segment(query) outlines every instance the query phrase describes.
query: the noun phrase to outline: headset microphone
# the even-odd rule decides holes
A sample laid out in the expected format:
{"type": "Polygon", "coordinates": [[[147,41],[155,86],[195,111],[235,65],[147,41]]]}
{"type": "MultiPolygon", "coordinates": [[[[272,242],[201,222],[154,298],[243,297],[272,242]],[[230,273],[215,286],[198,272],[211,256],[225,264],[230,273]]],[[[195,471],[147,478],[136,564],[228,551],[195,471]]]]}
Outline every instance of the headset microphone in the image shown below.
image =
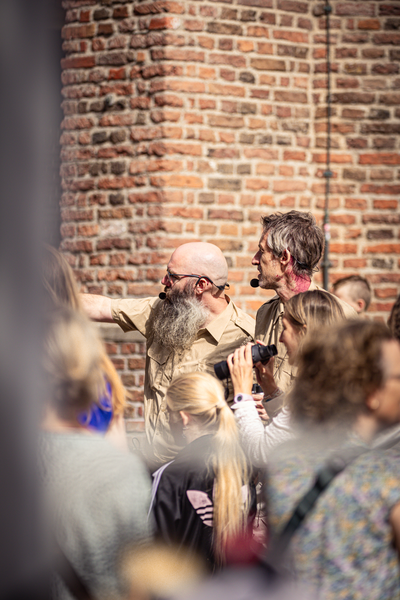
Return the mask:
{"type": "Polygon", "coordinates": [[[165,300],[166,298],[166,294],[165,292],[161,292],[158,297],[159,297],[160,300],[165,300]]]}
{"type": "Polygon", "coordinates": [[[257,278],[253,278],[250,282],[251,287],[255,288],[259,287],[259,279],[257,278]]]}

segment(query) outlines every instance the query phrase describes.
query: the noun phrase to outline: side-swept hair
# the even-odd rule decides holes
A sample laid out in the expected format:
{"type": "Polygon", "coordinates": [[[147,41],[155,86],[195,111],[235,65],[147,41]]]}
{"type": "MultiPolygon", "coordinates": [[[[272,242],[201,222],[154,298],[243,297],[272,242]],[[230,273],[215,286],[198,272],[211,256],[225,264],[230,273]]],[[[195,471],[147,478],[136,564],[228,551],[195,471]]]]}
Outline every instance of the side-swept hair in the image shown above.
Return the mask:
{"type": "Polygon", "coordinates": [[[364,300],[365,304],[365,310],[367,310],[370,304],[371,300],[371,288],[369,282],[364,278],[358,275],[352,275],[337,280],[332,286],[332,289],[334,293],[339,289],[346,285],[348,288],[348,292],[351,299],[355,302],[360,299],[364,300]]]}
{"type": "Polygon", "coordinates": [[[223,563],[228,539],[238,534],[245,525],[248,512],[248,501],[243,504],[242,487],[248,480],[249,474],[245,455],[240,445],[237,427],[233,413],[225,401],[223,388],[219,381],[209,374],[201,372],[194,372],[179,376],[173,380],[167,392],[167,404],[172,412],[185,411],[194,417],[204,432],[214,433],[214,451],[211,457],[211,466],[215,474],[214,493],[214,511],[213,524],[214,550],[218,562],[223,563]]]}
{"type": "Polygon", "coordinates": [[[285,250],[288,250],[293,258],[293,271],[296,275],[306,277],[311,277],[321,258],[324,247],[324,237],[322,231],[318,226],[314,217],[311,213],[293,210],[286,213],[276,213],[262,217],[261,221],[263,226],[263,230],[267,235],[267,243],[272,252],[275,257],[279,258],[285,250]]]}
{"type": "Polygon", "coordinates": [[[298,294],[289,299],[285,306],[285,315],[295,328],[299,329],[306,327],[307,333],[317,331],[323,327],[328,327],[345,319],[345,315],[341,306],[335,296],[323,290],[312,290],[304,292],[298,294]]]}
{"type": "Polygon", "coordinates": [[[384,342],[393,339],[388,328],[381,323],[362,320],[346,321],[340,326],[321,331],[318,335],[313,335],[304,345],[298,359],[298,373],[289,398],[289,405],[294,419],[301,424],[308,425],[324,424],[331,425],[351,425],[356,417],[365,409],[367,398],[383,385],[385,375],[382,360],[382,346],[384,342]]]}

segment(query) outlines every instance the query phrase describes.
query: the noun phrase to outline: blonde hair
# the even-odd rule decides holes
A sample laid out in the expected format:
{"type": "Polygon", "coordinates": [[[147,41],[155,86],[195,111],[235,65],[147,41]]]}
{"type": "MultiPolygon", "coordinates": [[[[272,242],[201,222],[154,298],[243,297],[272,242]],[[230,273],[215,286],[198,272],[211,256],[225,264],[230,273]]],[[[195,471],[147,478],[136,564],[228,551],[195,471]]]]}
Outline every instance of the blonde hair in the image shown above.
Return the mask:
{"type": "Polygon", "coordinates": [[[104,385],[104,378],[102,374],[101,363],[103,349],[102,344],[94,327],[84,315],[67,307],[61,307],[48,313],[46,321],[46,331],[44,342],[43,369],[51,391],[49,400],[59,417],[68,421],[76,421],[79,413],[89,408],[91,404],[95,402],[104,385]]]}
{"type": "Polygon", "coordinates": [[[227,540],[238,534],[245,525],[248,512],[248,498],[243,505],[242,486],[248,482],[249,474],[246,459],[240,445],[237,427],[234,417],[224,398],[223,388],[219,381],[207,373],[196,372],[179,376],[174,379],[167,392],[167,404],[172,412],[186,411],[197,421],[200,430],[205,434],[210,432],[214,433],[214,451],[209,461],[215,475],[214,490],[214,511],[213,524],[214,550],[217,562],[224,563],[227,540]]]}
{"type": "MultiPolygon", "coordinates": [[[[42,267],[42,274],[43,284],[47,294],[47,300],[50,308],[65,307],[69,307],[82,312],[78,289],[72,269],[63,255],[50,245],[45,244],[44,249],[42,267]]],[[[120,415],[123,415],[126,404],[126,395],[124,387],[111,360],[102,345],[101,368],[111,388],[113,413],[113,418],[120,415]]],[[[99,400],[97,396],[93,401],[98,404],[99,400]]]]}
{"type": "Polygon", "coordinates": [[[341,306],[336,297],[323,290],[313,290],[300,293],[292,297],[285,305],[284,315],[295,328],[300,332],[305,332],[300,344],[301,348],[306,337],[323,327],[328,327],[345,319],[345,315],[341,306]]]}

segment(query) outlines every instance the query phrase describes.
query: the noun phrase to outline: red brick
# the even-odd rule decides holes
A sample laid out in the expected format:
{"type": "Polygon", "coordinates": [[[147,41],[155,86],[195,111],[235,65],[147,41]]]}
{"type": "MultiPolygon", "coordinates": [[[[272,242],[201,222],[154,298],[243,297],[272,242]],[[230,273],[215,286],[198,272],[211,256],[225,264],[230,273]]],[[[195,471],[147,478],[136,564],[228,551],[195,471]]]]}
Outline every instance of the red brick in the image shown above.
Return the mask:
{"type": "Polygon", "coordinates": [[[337,3],[335,7],[335,14],[342,16],[375,16],[375,6],[369,3],[359,1],[357,2],[349,2],[337,3]]]}
{"type": "MultiPolygon", "coordinates": [[[[233,210],[209,209],[208,214],[208,219],[217,219],[228,220],[243,221],[243,211],[233,210]]],[[[235,232],[234,235],[238,235],[235,232]]]]}
{"type": "Polygon", "coordinates": [[[303,92],[295,91],[274,91],[274,98],[276,102],[302,103],[307,103],[307,94],[303,92]]]}
{"type": "MultiPolygon", "coordinates": [[[[331,163],[344,164],[351,164],[352,162],[352,156],[348,154],[331,154],[330,159],[331,163]]],[[[326,154],[322,153],[323,154],[313,154],[313,161],[317,163],[326,163],[326,154]]]]}
{"type": "Polygon", "coordinates": [[[287,160],[300,161],[304,162],[306,159],[306,153],[303,151],[298,151],[294,150],[294,151],[290,150],[286,150],[283,154],[283,160],[287,160]]]}
{"type": "Polygon", "coordinates": [[[181,25],[181,21],[178,17],[164,16],[162,17],[155,17],[151,19],[148,26],[149,30],[177,29],[181,25]]]}
{"type": "Polygon", "coordinates": [[[214,53],[209,55],[208,60],[209,64],[221,64],[233,66],[238,68],[242,68],[246,66],[246,59],[240,55],[230,54],[220,54],[214,53]]]}
{"type": "Polygon", "coordinates": [[[298,44],[302,44],[302,43],[306,44],[309,42],[309,38],[308,34],[299,32],[287,31],[281,29],[273,31],[273,37],[276,39],[286,40],[298,44]]]}
{"type": "Polygon", "coordinates": [[[286,65],[285,61],[281,60],[261,58],[254,58],[250,60],[250,66],[255,69],[259,70],[274,71],[286,71],[286,65]]]}
{"type": "Polygon", "coordinates": [[[345,201],[345,208],[351,209],[362,210],[366,210],[367,206],[367,201],[364,199],[356,198],[352,197],[350,198],[346,198],[345,201]]]}
{"type": "Polygon", "coordinates": [[[259,26],[248,26],[247,31],[247,36],[250,37],[264,37],[269,38],[269,30],[267,27],[259,26]]]}
{"type": "Polygon", "coordinates": [[[374,200],[373,203],[373,208],[378,210],[385,209],[383,210],[392,209],[397,209],[398,207],[398,201],[396,200],[374,200]]]}
{"type": "Polygon", "coordinates": [[[376,297],[381,299],[390,298],[396,299],[396,298],[398,294],[398,289],[399,288],[396,287],[392,288],[375,288],[374,293],[376,297]]]}
{"type": "Polygon", "coordinates": [[[363,248],[363,253],[384,254],[400,254],[400,244],[391,244],[387,243],[385,244],[370,245],[363,248]]]}
{"type": "Polygon", "coordinates": [[[61,59],[61,65],[62,69],[74,69],[91,68],[95,66],[95,56],[78,56],[76,57],[72,57],[61,59]]]}
{"type": "Polygon", "coordinates": [[[243,86],[223,85],[215,83],[210,83],[208,86],[208,93],[212,94],[221,95],[235,96],[244,97],[245,95],[245,89],[243,86]]]}
{"type": "Polygon", "coordinates": [[[345,259],[343,262],[344,269],[345,268],[362,269],[367,267],[367,260],[363,259],[345,259]]]}
{"type": "Polygon", "coordinates": [[[89,24],[91,25],[69,26],[65,26],[62,30],[62,38],[68,40],[78,38],[92,38],[95,34],[95,24],[89,24]]]}
{"type": "Polygon", "coordinates": [[[203,188],[203,183],[202,179],[196,176],[182,175],[166,175],[164,176],[152,176],[150,179],[151,184],[157,187],[161,187],[165,186],[176,187],[203,188]]]}
{"type": "Polygon", "coordinates": [[[273,190],[276,192],[287,192],[304,191],[307,187],[307,183],[304,181],[296,181],[282,180],[280,181],[275,181],[273,185],[273,190]]]}
{"type": "Polygon", "coordinates": [[[231,116],[227,117],[214,115],[209,115],[208,122],[211,127],[219,127],[236,128],[240,128],[244,126],[244,121],[243,117],[235,117],[231,116]]]}
{"type": "Polygon", "coordinates": [[[278,156],[277,150],[275,150],[264,148],[245,148],[243,152],[246,158],[261,158],[267,160],[277,160],[278,156]]]}
{"type": "Polygon", "coordinates": [[[270,185],[269,180],[267,179],[256,178],[252,178],[250,179],[246,179],[245,185],[246,189],[254,190],[258,190],[269,189],[270,185]]]}
{"type": "Polygon", "coordinates": [[[330,249],[332,253],[345,254],[356,254],[357,252],[357,244],[343,243],[331,243],[330,245],[330,249]]]}
{"type": "Polygon", "coordinates": [[[400,192],[400,185],[380,185],[368,184],[364,184],[360,187],[360,191],[363,193],[384,194],[387,195],[398,195],[400,192]]]}
{"type": "Polygon", "coordinates": [[[376,153],[374,154],[360,154],[359,159],[359,164],[365,164],[370,165],[375,164],[398,165],[400,164],[400,154],[394,153],[376,153]]]}

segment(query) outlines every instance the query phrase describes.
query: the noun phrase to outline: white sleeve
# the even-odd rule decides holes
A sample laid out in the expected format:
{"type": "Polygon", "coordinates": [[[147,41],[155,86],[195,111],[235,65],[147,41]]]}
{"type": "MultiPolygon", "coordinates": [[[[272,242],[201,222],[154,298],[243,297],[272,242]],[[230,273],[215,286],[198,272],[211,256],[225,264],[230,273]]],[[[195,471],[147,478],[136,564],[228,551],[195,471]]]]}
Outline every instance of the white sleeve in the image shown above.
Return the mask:
{"type": "Polygon", "coordinates": [[[262,467],[266,466],[271,453],[278,445],[288,440],[293,438],[294,434],[291,424],[290,413],[286,407],[266,426],[264,426],[259,416],[256,408],[254,402],[247,401],[233,406],[233,408],[243,448],[248,458],[253,465],[257,467],[262,467]]]}

